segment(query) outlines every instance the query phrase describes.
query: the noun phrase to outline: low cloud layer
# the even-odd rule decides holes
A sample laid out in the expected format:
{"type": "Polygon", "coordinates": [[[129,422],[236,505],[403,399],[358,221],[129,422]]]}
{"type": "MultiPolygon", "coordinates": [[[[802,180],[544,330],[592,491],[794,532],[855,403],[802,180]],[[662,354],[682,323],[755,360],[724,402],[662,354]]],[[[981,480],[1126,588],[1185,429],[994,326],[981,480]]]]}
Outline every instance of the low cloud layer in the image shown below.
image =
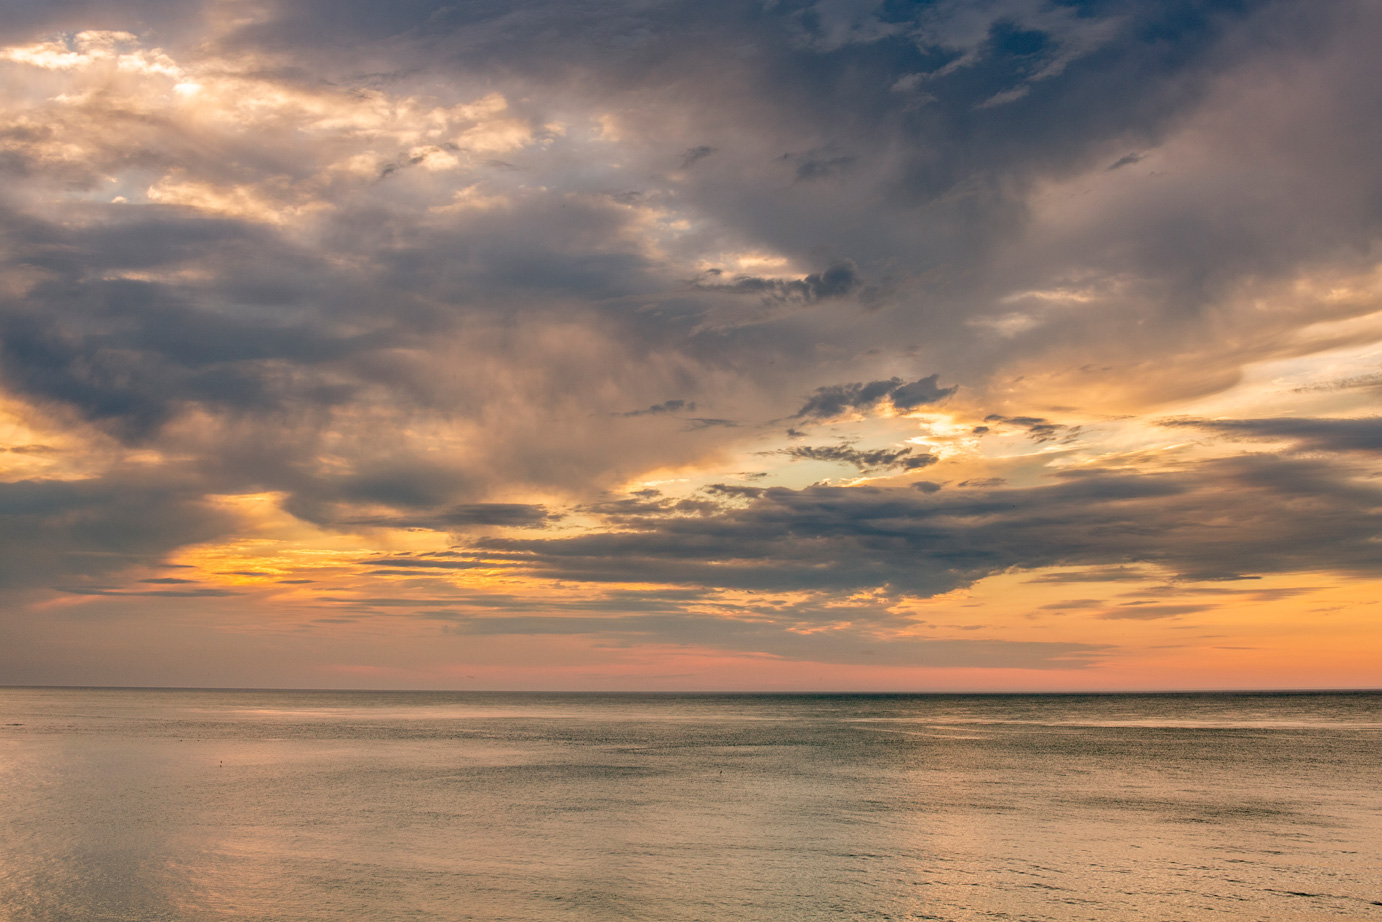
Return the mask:
{"type": "Polygon", "coordinates": [[[1254,440],[1285,441],[1305,450],[1376,453],[1382,450],[1382,417],[1373,417],[1342,419],[1320,418],[1283,418],[1228,420],[1178,420],[1175,425],[1214,432],[1227,437],[1254,440]]]}
{"type": "Polygon", "coordinates": [[[1208,580],[1275,573],[1343,570],[1368,579],[1382,575],[1382,563],[1374,552],[1382,534],[1382,488],[1338,483],[1331,468],[1316,463],[1259,457],[1207,463],[1177,474],[1084,473],[1047,486],[969,491],[952,495],[876,487],[771,489],[756,495],[748,506],[689,516],[654,512],[622,520],[620,532],[565,538],[488,538],[476,547],[509,555],[495,565],[512,566],[545,578],[617,583],[638,581],[773,591],[800,589],[846,592],[875,588],[922,596],[939,595],[1000,572],[1058,567],[1154,565],[1181,579],[1208,580]]]}

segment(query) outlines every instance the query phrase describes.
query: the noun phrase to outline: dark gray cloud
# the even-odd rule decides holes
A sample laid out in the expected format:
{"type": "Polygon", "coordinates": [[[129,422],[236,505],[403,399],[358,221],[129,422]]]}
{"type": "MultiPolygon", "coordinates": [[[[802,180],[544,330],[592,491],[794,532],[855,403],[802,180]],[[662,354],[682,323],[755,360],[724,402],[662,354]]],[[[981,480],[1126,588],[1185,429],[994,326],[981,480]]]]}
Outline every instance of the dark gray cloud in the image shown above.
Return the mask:
{"type": "Polygon", "coordinates": [[[1082,578],[1110,580],[1134,565],[1150,565],[1190,578],[1300,571],[1341,571],[1376,577],[1382,567],[1374,547],[1382,531],[1381,490],[1340,480],[1332,468],[1312,462],[1255,457],[1204,463],[1191,472],[1168,474],[1087,473],[1050,486],[925,495],[909,489],[811,487],[803,490],[767,489],[746,506],[697,515],[667,517],[656,512],[623,519],[624,532],[545,539],[493,539],[476,544],[478,549],[524,555],[513,559],[516,569],[547,578],[600,582],[639,581],[781,591],[796,589],[851,591],[884,585],[898,592],[933,595],[1006,570],[1051,567],[1109,567],[1082,578]]]}
{"type": "MultiPolygon", "coordinates": [[[[983,421],[990,424],[1002,424],[1023,430],[1035,442],[1042,443],[1054,441],[1069,442],[1076,440],[1080,434],[1080,426],[1073,427],[1053,422],[1045,418],[1024,416],[1006,417],[996,414],[991,414],[983,421]]],[[[991,431],[991,426],[980,426],[972,430],[977,434],[983,434],[991,431]]]]}
{"type": "Polygon", "coordinates": [[[838,177],[847,172],[859,159],[854,155],[838,154],[828,150],[819,150],[798,154],[785,154],[782,159],[794,165],[796,181],[801,182],[821,181],[838,177]]]}
{"type": "Polygon", "coordinates": [[[58,453],[60,450],[53,447],[40,444],[29,444],[27,445],[18,445],[4,446],[0,450],[7,453],[23,455],[26,454],[37,454],[42,455],[58,453]]]}
{"type": "Polygon", "coordinates": [[[99,479],[0,481],[0,589],[44,587],[62,580],[70,592],[83,589],[73,580],[103,580],[127,569],[154,564],[167,554],[189,543],[220,537],[235,527],[234,519],[202,498],[202,485],[172,475],[154,476],[133,473],[99,479]]]}
{"type": "Polygon", "coordinates": [[[687,169],[697,162],[715,153],[715,148],[704,145],[700,145],[689,149],[684,153],[681,165],[682,169],[687,169]]]}
{"type": "Polygon", "coordinates": [[[746,498],[751,499],[761,495],[765,488],[745,485],[734,484],[714,483],[704,488],[706,492],[714,495],[732,498],[746,498]]]}
{"type": "Polygon", "coordinates": [[[781,450],[781,453],[800,459],[850,464],[856,467],[862,472],[894,468],[906,471],[920,469],[938,462],[937,456],[927,453],[913,454],[913,448],[891,449],[858,450],[848,445],[833,446],[794,446],[781,450]]]}
{"type": "Polygon", "coordinates": [[[682,432],[695,432],[710,429],[737,428],[741,423],[732,419],[716,417],[688,416],[681,414],[694,412],[697,408],[696,402],[679,399],[673,399],[639,410],[627,411],[619,415],[626,417],[655,416],[669,416],[683,421],[685,425],[682,432]]]}
{"type": "MultiPolygon", "coordinates": [[[[341,525],[401,528],[424,528],[442,531],[454,531],[480,527],[511,527],[534,528],[544,526],[556,518],[541,505],[508,503],[467,503],[413,515],[365,516],[346,517],[339,520],[341,525]]],[[[425,498],[417,498],[388,491],[368,497],[389,505],[402,506],[430,506],[425,498]]]]}
{"type": "Polygon", "coordinates": [[[551,516],[542,506],[529,504],[501,503],[482,503],[457,506],[442,511],[439,515],[440,520],[452,525],[476,525],[533,526],[545,523],[551,516]]]}
{"type": "Polygon", "coordinates": [[[942,388],[938,384],[938,375],[934,374],[908,383],[897,377],[866,383],[855,383],[817,388],[816,392],[795,415],[796,418],[827,419],[852,411],[867,410],[885,402],[901,412],[940,401],[954,393],[957,387],[942,388]]]}
{"type": "Polygon", "coordinates": [[[1341,451],[1373,452],[1382,450],[1382,417],[1344,418],[1284,418],[1222,420],[1174,420],[1171,425],[1205,430],[1236,438],[1295,442],[1303,449],[1334,452],[1341,451]]]}
{"type": "Polygon", "coordinates": [[[756,295],[772,300],[810,303],[823,300],[841,298],[858,290],[863,284],[853,261],[845,260],[832,265],[819,273],[812,273],[801,279],[787,280],[740,275],[722,282],[723,271],[716,269],[709,270],[706,276],[693,282],[693,287],[700,291],[740,295],[756,295]]]}
{"type": "Polygon", "coordinates": [[[1370,373],[1372,374],[1355,375],[1319,384],[1303,386],[1295,389],[1296,393],[1304,393],[1326,391],[1339,391],[1355,389],[1382,389],[1382,373],[1370,373]]]}
{"type": "MultiPolygon", "coordinates": [[[[275,412],[295,403],[328,406],[346,401],[356,390],[349,382],[325,382],[311,371],[341,357],[386,344],[377,334],[345,335],[296,308],[309,293],[268,287],[256,294],[239,274],[238,260],[258,261],[261,278],[282,263],[282,245],[260,230],[239,222],[192,217],[154,208],[152,215],[121,224],[65,228],[28,219],[29,237],[6,254],[10,267],[39,266],[51,276],[18,299],[0,302],[0,378],[9,389],[48,406],[65,408],[129,441],[146,441],[184,408],[200,405],[216,413],[275,412]],[[160,282],[92,277],[94,271],[117,268],[123,272],[204,264],[211,259],[229,290],[193,290],[160,282]],[[252,304],[269,298],[272,310],[252,304]]],[[[312,263],[316,257],[296,254],[312,263]]]]}
{"type": "Polygon", "coordinates": [[[686,412],[694,412],[696,408],[695,402],[678,399],[671,399],[648,407],[644,409],[624,412],[624,416],[628,417],[648,415],[659,415],[686,412]]]}
{"type": "Polygon", "coordinates": [[[1140,582],[1149,578],[1149,571],[1140,568],[1114,565],[1041,574],[1028,581],[1035,583],[1065,583],[1110,582],[1140,582]]]}
{"type": "Polygon", "coordinates": [[[57,590],[64,593],[87,596],[169,598],[217,598],[237,595],[236,591],[215,587],[203,587],[183,589],[134,590],[111,588],[57,586],[57,590]]]}

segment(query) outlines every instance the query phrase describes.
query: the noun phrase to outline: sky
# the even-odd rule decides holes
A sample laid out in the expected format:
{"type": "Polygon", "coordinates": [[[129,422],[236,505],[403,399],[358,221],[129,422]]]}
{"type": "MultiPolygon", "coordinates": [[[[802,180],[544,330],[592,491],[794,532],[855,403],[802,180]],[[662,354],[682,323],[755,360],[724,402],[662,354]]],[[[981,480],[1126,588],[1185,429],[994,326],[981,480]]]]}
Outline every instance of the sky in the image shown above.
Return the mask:
{"type": "Polygon", "coordinates": [[[0,684],[623,690],[1104,690],[1382,687],[1382,56],[1382,5],[1370,1],[1078,0],[466,0],[10,0],[0,33],[0,684]]]}

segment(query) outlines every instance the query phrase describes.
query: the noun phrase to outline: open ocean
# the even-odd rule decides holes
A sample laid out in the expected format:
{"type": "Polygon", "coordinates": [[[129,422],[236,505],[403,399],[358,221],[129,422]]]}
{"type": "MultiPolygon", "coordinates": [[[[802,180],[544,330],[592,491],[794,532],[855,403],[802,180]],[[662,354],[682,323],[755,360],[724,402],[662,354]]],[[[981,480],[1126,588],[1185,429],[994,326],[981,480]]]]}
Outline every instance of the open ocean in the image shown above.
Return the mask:
{"type": "Polygon", "coordinates": [[[1382,694],[1025,696],[763,695],[644,695],[0,689],[0,918],[8,920],[274,920],[704,920],[708,922],[843,920],[1382,920],[1382,694]]]}

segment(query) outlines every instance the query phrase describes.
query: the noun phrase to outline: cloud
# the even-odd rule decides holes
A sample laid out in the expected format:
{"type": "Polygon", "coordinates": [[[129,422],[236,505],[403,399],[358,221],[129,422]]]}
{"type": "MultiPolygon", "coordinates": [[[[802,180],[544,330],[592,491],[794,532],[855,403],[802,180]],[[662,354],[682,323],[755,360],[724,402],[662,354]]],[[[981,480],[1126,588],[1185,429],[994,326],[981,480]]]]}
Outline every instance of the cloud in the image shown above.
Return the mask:
{"type": "Polygon", "coordinates": [[[825,419],[839,416],[850,411],[864,411],[885,403],[902,413],[920,406],[939,402],[956,391],[956,387],[943,388],[938,385],[938,375],[934,374],[909,383],[895,377],[885,380],[820,387],[796,414],[794,418],[825,419]]]}
{"type": "MultiPolygon", "coordinates": [[[[467,503],[427,512],[401,515],[344,517],[339,521],[343,525],[359,525],[394,528],[426,528],[441,531],[454,531],[480,527],[507,527],[536,528],[545,526],[555,518],[541,505],[509,503],[467,503]]],[[[394,505],[430,505],[425,498],[414,500],[402,493],[379,492],[369,497],[394,505]]]]}
{"type": "MultiPolygon", "coordinates": [[[[916,624],[881,605],[825,599],[794,600],[764,596],[750,601],[723,598],[705,589],[623,589],[594,586],[585,592],[557,596],[456,591],[433,597],[336,597],[331,602],[352,611],[415,609],[418,617],[445,622],[447,633],[471,637],[502,636],[538,637],[593,636],[614,647],[651,643],[758,653],[785,659],[847,664],[1044,669],[1081,669],[1096,662],[1109,651],[1104,645],[1078,642],[1014,641],[992,638],[941,638],[918,635],[916,624]],[[830,624],[828,631],[802,631],[802,627],[830,624]]],[[[364,564],[386,564],[414,572],[453,562],[460,569],[469,562],[396,557],[368,559],[364,564]]]]}
{"type": "Polygon", "coordinates": [[[665,516],[656,511],[623,519],[624,531],[545,539],[488,539],[475,545],[479,550],[511,553],[514,570],[548,579],[600,582],[632,581],[773,591],[808,590],[847,592],[882,586],[898,592],[931,597],[996,573],[1053,567],[1102,568],[1081,578],[1102,580],[1116,578],[1130,566],[1152,566],[1190,579],[1207,571],[1239,574],[1340,570],[1374,578],[1382,572],[1374,545],[1382,531],[1382,519],[1376,512],[1382,491],[1335,478],[1333,469],[1310,462],[1253,457],[1203,463],[1191,472],[1173,474],[1085,473],[1051,486],[989,489],[960,494],[922,494],[910,489],[812,487],[801,490],[767,489],[747,505],[690,516],[665,516]]]}
{"type": "Polygon", "coordinates": [[[1115,161],[1106,168],[1109,172],[1138,163],[1143,159],[1143,155],[1136,153],[1129,153],[1115,161]]]}
{"type": "Polygon", "coordinates": [[[850,169],[858,160],[857,156],[845,154],[833,154],[827,151],[812,151],[800,155],[792,154],[782,155],[784,160],[795,163],[795,179],[799,182],[823,181],[839,177],[850,169]]]}
{"type": "Polygon", "coordinates": [[[452,525],[475,525],[534,526],[546,522],[550,516],[542,506],[527,504],[503,503],[478,503],[452,507],[440,513],[440,520],[452,525]]]}
{"type": "Polygon", "coordinates": [[[684,412],[694,412],[696,408],[695,402],[687,401],[680,399],[674,399],[650,406],[645,409],[625,412],[624,416],[628,417],[648,415],[659,415],[684,412]]]}
{"type": "Polygon", "coordinates": [[[75,587],[57,586],[57,591],[74,595],[84,596],[170,598],[216,598],[238,595],[234,591],[216,587],[203,587],[184,589],[128,590],[92,587],[75,587]]]}
{"type": "Polygon", "coordinates": [[[879,449],[860,451],[848,445],[834,446],[793,446],[780,451],[798,459],[851,464],[862,472],[894,468],[906,471],[921,469],[936,463],[939,459],[930,453],[913,454],[912,448],[894,449],[879,449]]]}
{"type": "Polygon", "coordinates": [[[1303,386],[1295,389],[1296,393],[1307,393],[1323,391],[1336,391],[1354,389],[1371,389],[1382,388],[1382,372],[1351,376],[1324,383],[1303,386]]]}
{"type": "Polygon", "coordinates": [[[1147,571],[1138,567],[1120,566],[1114,565],[1095,568],[1086,568],[1041,574],[1030,579],[1029,582],[1038,583],[1074,583],[1097,582],[1136,582],[1146,580],[1149,575],[1147,571]]]}
{"type": "Polygon", "coordinates": [[[681,165],[682,169],[688,169],[697,162],[710,156],[716,152],[715,148],[704,145],[699,145],[684,152],[681,165]]]}
{"type": "Polygon", "coordinates": [[[1102,612],[1097,617],[1104,620],[1155,620],[1177,618],[1184,615],[1197,613],[1209,610],[1213,606],[1197,605],[1173,605],[1138,603],[1127,603],[1122,606],[1102,612]]]}
{"type": "Polygon", "coordinates": [[[708,279],[698,279],[693,284],[697,290],[709,292],[758,295],[775,301],[794,301],[807,303],[840,298],[852,293],[863,284],[853,261],[845,260],[834,264],[821,272],[810,274],[801,279],[788,280],[740,275],[727,282],[717,281],[722,270],[710,270],[708,279]]]}
{"type": "Polygon", "coordinates": [[[83,480],[26,480],[0,483],[0,589],[43,587],[62,581],[69,591],[83,591],[76,579],[102,580],[128,569],[151,564],[184,545],[225,535],[236,526],[235,518],[204,499],[197,483],[170,477],[127,473],[83,480]]]}
{"type": "Polygon", "coordinates": [[[1340,419],[1333,418],[1282,418],[1220,420],[1174,420],[1169,423],[1175,426],[1208,430],[1225,436],[1249,439],[1287,441],[1294,442],[1303,449],[1323,451],[1357,451],[1368,452],[1382,450],[1382,417],[1371,417],[1340,419]]]}
{"type": "Polygon", "coordinates": [[[739,619],[725,616],[649,615],[582,617],[539,615],[462,617],[450,627],[450,632],[463,635],[596,635],[611,643],[659,642],[740,651],[755,651],[776,657],[811,662],[884,666],[1052,669],[1080,669],[1097,662],[1107,651],[1098,644],[987,639],[939,639],[894,635],[849,627],[817,634],[799,634],[762,619],[739,619]]]}
{"type": "MultiPolygon", "coordinates": [[[[1006,417],[996,414],[991,414],[984,418],[985,423],[996,423],[1024,430],[1029,438],[1038,443],[1057,441],[1068,443],[1077,440],[1082,432],[1079,426],[1073,427],[1052,422],[1044,418],[1023,416],[1013,417],[1006,417]]],[[[991,426],[980,426],[972,430],[977,434],[983,434],[991,431],[991,426]]]]}

